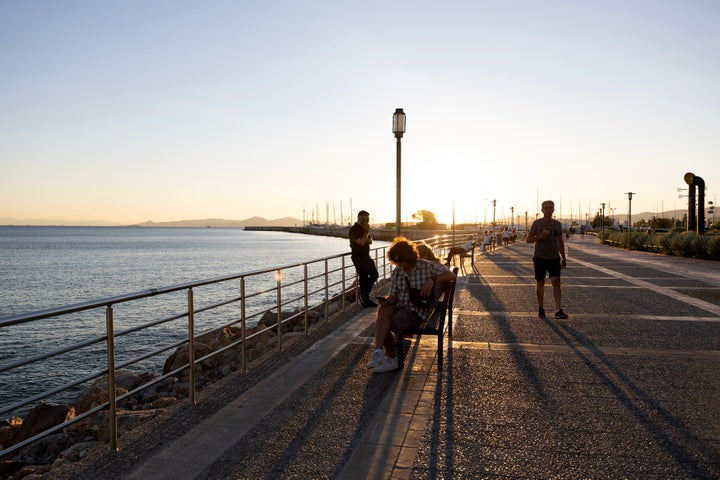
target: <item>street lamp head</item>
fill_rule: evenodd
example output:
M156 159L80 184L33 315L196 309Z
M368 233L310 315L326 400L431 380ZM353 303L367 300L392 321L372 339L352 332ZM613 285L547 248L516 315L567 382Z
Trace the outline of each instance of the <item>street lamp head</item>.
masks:
M402 108L396 108L395 112L393 115L393 123L392 130L396 138L400 139L405 132L406 126L406 117L404 112Z

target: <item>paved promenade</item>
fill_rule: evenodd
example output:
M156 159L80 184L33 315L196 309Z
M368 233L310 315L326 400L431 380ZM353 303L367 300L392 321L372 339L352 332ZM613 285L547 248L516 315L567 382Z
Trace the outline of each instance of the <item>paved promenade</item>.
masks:
M616 249L576 236L568 242L568 267L563 273L563 304L568 320L538 320L531 260L532 245L519 243L477 256L475 270L467 262L457 285L453 335L448 341L443 372L437 372L435 345L431 337L412 342L405 370L375 375L364 366L370 360L373 311L361 310L328 325L323 333L254 375L227 379L202 394L197 406L187 406L119 439L122 449L55 472L49 478L158 479L429 479L609 479L685 479L720 478L720 264ZM548 281L545 310L552 315L552 296Z

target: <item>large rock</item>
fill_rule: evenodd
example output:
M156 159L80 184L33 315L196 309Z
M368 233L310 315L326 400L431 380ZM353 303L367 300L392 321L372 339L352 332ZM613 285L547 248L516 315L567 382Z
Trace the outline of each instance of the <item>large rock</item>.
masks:
M48 403L41 403L30 410L26 418L18 429L14 433L12 443L14 444L26 439L51 428L75 417L75 409L73 406L52 404Z
M77 414L83 413L97 406L110 401L107 393L108 387L108 381L107 376L103 376L94 382L73 401ZM115 393L116 397L134 389L147 382L157 376L149 373L143 374L125 371L118 371L115 378L116 388Z

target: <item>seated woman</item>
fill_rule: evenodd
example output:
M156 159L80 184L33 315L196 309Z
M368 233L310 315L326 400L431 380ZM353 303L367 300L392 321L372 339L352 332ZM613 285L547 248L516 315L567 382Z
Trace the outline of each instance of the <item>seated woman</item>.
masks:
M420 242L416 244L418 252L419 258L426 260L432 261L433 262L440 263L441 260L435 255L431 247L424 242Z
M378 297L380 303L377 310L375 324L375 349L367 366L378 373L388 372L398 368L398 360L395 354L392 332L400 333L427 320L431 313L432 306L422 308L410 301L410 289L420 289L421 295L427 297L433 292L435 283L454 280L457 276L441 264L419 258L416 244L403 237L396 237L388 250L388 259L395 267L391 275L390 293L386 298Z
M492 237L490 236L490 232L489 230L485 230L483 239L481 247L482 251L486 251L487 246L491 244L492 240Z

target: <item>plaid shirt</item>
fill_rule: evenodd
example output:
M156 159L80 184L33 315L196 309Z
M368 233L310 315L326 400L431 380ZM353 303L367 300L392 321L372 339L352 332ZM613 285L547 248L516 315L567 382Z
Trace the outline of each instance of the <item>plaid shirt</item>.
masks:
M420 289L429 278L434 277L448 271L448 268L441 264L435 262L419 259L411 272L405 272L401 267L395 267L391 275L390 295L394 295L398 298L395 305L397 308L404 307L411 311L415 311L424 322L430 315L431 308L424 309L418 308L410 301L409 294L409 290L405 279L407 276L411 288L416 288Z

